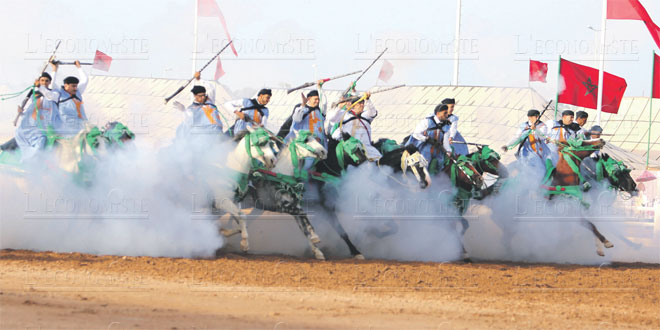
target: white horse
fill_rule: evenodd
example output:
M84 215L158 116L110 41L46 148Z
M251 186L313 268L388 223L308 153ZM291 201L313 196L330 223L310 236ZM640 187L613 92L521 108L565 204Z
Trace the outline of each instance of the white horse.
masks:
M256 216L264 210L289 214L294 217L299 227L307 239L311 249L317 259L324 260L324 255L317 246L320 240L302 207L302 202L304 187L308 177L308 171L311 164L310 160L321 160L327 158L327 150L308 131L300 131L278 155L276 164L272 170L259 170L251 176L250 196L255 204L252 216Z
M271 133L262 128L253 129L249 126L247 131L234 138L239 141L233 151L228 154L225 168L219 170L228 172L230 180L226 182L217 182L210 185L214 191L215 198L214 203L216 209L227 211L240 227L236 229L221 229L221 233L226 237L241 232L241 249L247 252L249 248L247 227L245 216L238 204L246 195L248 188L249 177L252 172L261 167L272 169L277 161L277 146ZM225 189L228 183L230 189Z

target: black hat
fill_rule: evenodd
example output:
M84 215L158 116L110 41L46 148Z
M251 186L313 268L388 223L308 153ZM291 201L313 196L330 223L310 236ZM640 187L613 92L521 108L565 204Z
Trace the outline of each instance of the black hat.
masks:
M566 110L562 112L562 116L568 116L566 115L574 116L574 112L570 110Z
M264 95L264 94L272 96L272 91L269 89L264 89L266 88L262 89L258 92L257 96Z
M63 80L64 84L75 84L79 83L79 79L73 76L68 76L70 77L67 77Z
M443 111L447 111L448 109L448 108L447 104L440 104L435 107L434 113L437 113Z
M314 96L319 96L319 94L317 90L313 90L311 91L307 94L307 98Z
M582 118L588 118L588 113L584 111L577 111L576 113L576 117L577 119Z
M191 91L193 94L206 93L206 88L203 86L195 85L191 90Z
M598 133L602 133L603 131L602 127L599 126L599 125L595 125L591 127L590 131L593 133L598 132Z
M540 116L540 114L539 110L533 109L532 109L528 111L527 115L528 117L533 116Z
M49 80L53 80L52 79L51 75L46 72L43 72L40 77L48 78Z
M455 99L453 98L445 98L441 103L445 105L451 104L455 104Z

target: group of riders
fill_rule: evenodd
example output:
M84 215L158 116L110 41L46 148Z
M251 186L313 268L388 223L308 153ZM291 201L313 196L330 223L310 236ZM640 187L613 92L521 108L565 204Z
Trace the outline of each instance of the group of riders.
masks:
M77 60L78 76L66 76L61 87L56 80L58 65L52 63L52 76L45 72L37 80L18 110L21 119L13 139L2 145L3 151L20 149L21 161L25 162L52 144L50 140L71 137L88 128L83 96L88 80ZM373 142L372 123L377 119L378 111L370 99L371 93L357 93L354 86L338 100L330 103L323 90L323 80L319 80L313 90L301 94L301 101L293 110L289 119L276 135L283 146L290 143L303 133L310 135L325 148L351 138L361 143L368 161L378 163L384 152L383 146ZM228 122L216 104L215 87L201 79L201 73L196 72L191 101L187 106L177 101L172 104L184 114L184 120L177 128L175 141L189 141L201 136L224 139L243 136L256 129L265 129L269 116L268 106L273 92L269 89L261 89L254 98L246 98L225 102L222 107L235 115L233 125L227 128L223 127L223 121ZM557 165L561 149L571 140L583 140L600 139L602 128L596 125L586 130L587 113L579 110L576 115L569 110L563 112L560 120L548 125L541 121L542 112L532 109L527 112L527 121L521 124L510 142L501 148L505 152L517 148L516 157L519 163L540 176L553 171ZM411 133L398 147L415 149L422 155L431 175L436 175L469 155L468 144L459 131L459 118L455 113L456 99L446 98L434 108L432 114L420 120ZM133 133L122 125L122 131L113 133L118 140L125 141L134 138ZM304 159L302 171L314 171L315 160ZM597 158L598 150L590 156ZM101 133L108 131L106 126Z

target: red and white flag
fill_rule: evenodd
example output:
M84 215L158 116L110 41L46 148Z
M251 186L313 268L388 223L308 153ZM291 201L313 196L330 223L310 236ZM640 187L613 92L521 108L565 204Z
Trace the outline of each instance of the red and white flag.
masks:
M379 79L387 83L392 76L393 74L393 66L389 61L385 60L384 61L380 71L378 78Z
M529 82L538 81L546 83L546 79L548 70L548 64L538 61L530 60L529 67Z
M198 0L198 10L197 15L201 17L217 17L220 21L222 25L226 35L228 42L232 40L228 31L227 25L224 17L215 0ZM233 43L230 46L235 56L239 56L238 55Z
M104 53L97 50L95 56L92 68L108 72L112 61L112 57L109 56Z
M626 20L640 20L644 22L651 35L659 48L660 46L660 27L653 22L650 16L639 0L607 0L607 19Z
M218 56L217 61L215 74L214 79L216 81L225 74L225 73L222 67L220 56Z
M599 86L599 70L562 59L560 65L560 76L564 79L565 87L563 91L559 94L558 102L593 109L597 109L597 98ZM611 74L604 71L604 79L602 98L602 111L616 114L618 110L627 85L625 79Z

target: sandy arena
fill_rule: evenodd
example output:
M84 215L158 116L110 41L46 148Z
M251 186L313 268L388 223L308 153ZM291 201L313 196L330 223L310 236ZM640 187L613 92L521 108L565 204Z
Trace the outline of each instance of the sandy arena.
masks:
M139 257L99 256L75 253L61 253L3 250L0 254L0 272L2 279L0 293L0 327L5 328L44 329L49 328L96 328L101 329L148 328L184 329L235 328L290 329L295 328L435 328L542 328L551 329L638 328L660 328L660 265L636 264L616 264L599 267L566 265L494 263L437 263L337 260L324 262L280 256L249 256L227 254L213 260Z

